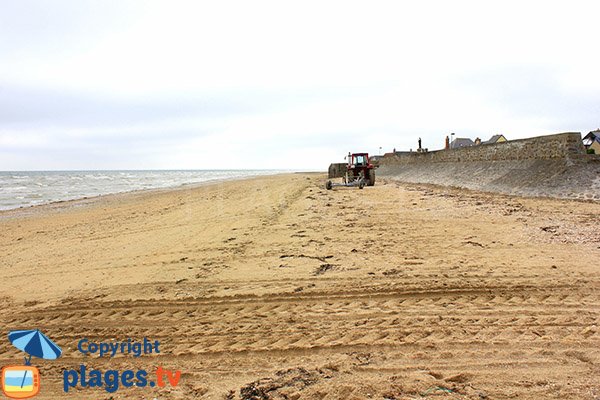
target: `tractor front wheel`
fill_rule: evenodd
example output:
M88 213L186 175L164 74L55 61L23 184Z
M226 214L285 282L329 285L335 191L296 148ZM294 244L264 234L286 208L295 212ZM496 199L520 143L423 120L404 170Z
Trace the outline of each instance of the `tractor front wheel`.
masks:
M326 189L329 190L333 189L332 188L332 183L329 179L329 181L327 181L326 185Z

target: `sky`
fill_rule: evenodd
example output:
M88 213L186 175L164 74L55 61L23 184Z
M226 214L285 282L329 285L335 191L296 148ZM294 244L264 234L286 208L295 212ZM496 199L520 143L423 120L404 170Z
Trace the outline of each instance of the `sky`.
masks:
M348 151L376 153L416 149L419 136L428 150L442 149L446 135L486 139L497 133L513 139L570 131L586 133L600 127L600 102L599 1L580 1L342 1L227 1L0 0L0 170L182 169L272 169L325 170L330 162L341 162Z

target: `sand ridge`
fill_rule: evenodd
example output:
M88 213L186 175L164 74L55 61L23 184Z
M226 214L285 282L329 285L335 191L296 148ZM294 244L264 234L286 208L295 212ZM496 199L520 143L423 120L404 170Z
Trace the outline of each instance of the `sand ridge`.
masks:
M78 393L87 398L315 399L518 398L594 399L600 396L599 272L595 262L600 254L599 203L525 198L383 181L371 188L326 191L322 174L290 174L169 191L107 197L75 207L47 207L1 220L0 243L3 305L0 320L5 330L40 328L64 348L65 356L54 362L40 361L44 387L39 398L55 398L62 394L61 370L82 364L101 369L149 368L158 364L184 371L177 388L153 389L123 389L113 394L90 389ZM74 347L82 336L97 341L147 337L160 340L164 353L149 357L84 358ZM0 361L4 366L21 359L19 352L5 341L0 342Z

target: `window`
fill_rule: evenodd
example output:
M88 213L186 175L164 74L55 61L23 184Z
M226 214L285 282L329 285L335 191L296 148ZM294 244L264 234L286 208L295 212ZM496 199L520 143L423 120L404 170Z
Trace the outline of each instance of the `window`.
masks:
M359 156L355 156L355 160L354 161L355 165L365 165L366 163L366 157L361 155L357 155Z

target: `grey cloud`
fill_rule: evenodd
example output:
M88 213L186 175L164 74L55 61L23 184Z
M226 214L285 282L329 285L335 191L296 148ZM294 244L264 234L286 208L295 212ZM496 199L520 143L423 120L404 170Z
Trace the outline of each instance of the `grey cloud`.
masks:
M132 17L143 10L143 3L103 1L79 1L57 0L50 1L32 0L21 0L17 1L0 1L0 54L7 56L12 53L33 55L42 53L71 51L86 47L90 41L98 39L110 32L127 27L131 22ZM42 69L44 64L39 64Z
M122 97L111 97L104 94L68 91L64 90L32 87L4 83L0 83L0 126L48 124L52 126L69 127L119 127L143 123L184 118L207 118L214 119L282 110L299 105L306 105L313 101L321 101L376 92L382 88L336 87L315 89L266 91L256 90L222 90L212 93L175 93L163 95L157 94L134 98Z
M465 88L470 90L486 102L493 106L503 110L515 118L529 118L542 117L553 121L556 129L563 129L572 130L578 127L595 126L598 122L598 115L600 115L600 93L574 93L563 88L558 77L558 72L543 66L512 66L492 70L473 72L461 78Z
M131 99L127 98L111 97L90 93L79 93L48 89L42 89L4 84L0 86L0 124L4 126L15 125L34 126L38 124L47 124L64 127L115 127L173 119L191 117L217 118L247 112L254 106L237 103L231 100L198 95L152 98L153 97Z

